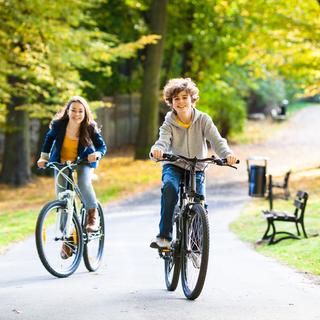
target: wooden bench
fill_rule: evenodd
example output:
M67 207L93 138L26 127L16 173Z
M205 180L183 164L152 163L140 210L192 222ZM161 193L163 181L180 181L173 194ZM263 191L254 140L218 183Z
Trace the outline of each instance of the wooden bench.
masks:
M300 239L301 232L300 234L299 224L301 227L302 231L305 238L308 238L305 228L304 223L304 215L308 198L308 193L303 191L298 191L294 200L294 213L289 213L276 211L272 209L270 210L263 210L262 212L267 221L267 228L261 240L264 241L268 241L269 245L277 243L282 240L291 238L294 239ZM297 231L297 235L290 232L282 231L276 231L275 223L276 221L289 222L295 223ZM282 237L275 239L277 235L282 235Z
M290 198L289 183L289 179L291 172L291 170L287 172L286 173L282 182L274 182L272 179L272 177L269 177L269 183L270 185L269 190L274 188L283 190L283 195L276 195L271 191L273 193L273 197L279 197L284 199L287 200Z

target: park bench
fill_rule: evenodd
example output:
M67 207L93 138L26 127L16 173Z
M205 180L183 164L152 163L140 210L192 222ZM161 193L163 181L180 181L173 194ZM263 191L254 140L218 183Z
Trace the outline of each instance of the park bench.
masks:
M282 198L287 201L290 197L289 184L289 179L291 172L291 170L289 170L285 175L283 181L279 182L274 182L271 175L269 175L269 184L268 188L271 193L274 199L276 197ZM274 194L273 189L282 189L283 191L283 195L281 194Z
M285 239L300 239L300 231L299 226L300 224L304 237L306 238L308 237L305 229L304 222L304 215L308 198L308 193L303 191L298 191L294 200L294 211L295 212L291 213L276 211L271 208L270 210L263 210L262 212L267 221L267 228L261 240L263 241L267 241L269 245L277 243ZM291 222L296 224L297 235L291 232L283 231L276 231L275 222ZM282 237L275 239L277 235L282 235Z
M275 109L271 109L270 113L271 117L274 121L282 121L287 119L287 118L286 114L283 114L279 108L273 108Z

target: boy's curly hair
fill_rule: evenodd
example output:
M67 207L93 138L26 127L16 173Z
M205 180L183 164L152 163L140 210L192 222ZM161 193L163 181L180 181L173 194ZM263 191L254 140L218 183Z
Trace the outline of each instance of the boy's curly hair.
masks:
M190 94L192 102L193 103L195 103L199 98L199 90L194 82L189 78L175 78L168 81L163 90L163 96L165 101L167 105L172 106L172 100L174 96L175 96L182 91L186 91Z

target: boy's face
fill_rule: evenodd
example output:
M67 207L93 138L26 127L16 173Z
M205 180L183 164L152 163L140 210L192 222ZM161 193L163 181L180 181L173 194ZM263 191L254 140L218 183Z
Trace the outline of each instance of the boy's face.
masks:
M191 112L190 111L192 107L192 102L190 94L186 91L184 90L180 92L175 96L173 97L172 101L172 105L173 109L177 112L178 116L180 114Z

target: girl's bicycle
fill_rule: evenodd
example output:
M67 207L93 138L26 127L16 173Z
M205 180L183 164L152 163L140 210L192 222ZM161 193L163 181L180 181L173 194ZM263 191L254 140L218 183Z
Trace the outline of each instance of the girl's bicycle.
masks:
M213 157L203 159L189 158L179 155L164 154L163 158L167 161L173 162L177 161L182 161L188 165L189 185L186 189L186 175L181 179L179 187L179 202L175 210L174 217L172 248L159 250L160 257L164 259L166 288L170 291L174 291L178 285L180 273L181 277L183 292L188 299L193 300L199 296L202 290L206 276L209 257L209 229L208 214L204 204L204 197L196 193L196 165L200 162L210 164L215 164L221 166L228 166L237 169L235 166L228 165L226 159L221 159Z
M80 190L73 177L73 173L77 166L85 162L77 159L75 162L63 164L55 162L48 162L45 168L51 168L57 171L57 181L60 174L66 181L66 190L59 193L58 199L47 203L41 210L37 220L35 236L37 249L39 257L45 268L53 275L60 278L67 277L76 271L83 255L85 265L88 271L95 271L99 268L103 254L105 234L105 225L103 211L99 202L97 210L100 227L97 232L87 232L85 226L86 225L87 213Z

